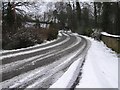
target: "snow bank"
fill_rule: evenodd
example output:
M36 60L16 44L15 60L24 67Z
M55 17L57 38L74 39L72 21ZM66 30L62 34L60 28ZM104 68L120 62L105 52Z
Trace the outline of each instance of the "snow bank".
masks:
M66 32L71 33L73 32L70 30Z
M58 35L61 36L63 35L59 32Z
M109 34L106 32L101 32L101 34L107 36L119 38L118 37L120 38L120 35L115 35Z
M90 39L92 43L92 44L88 52L85 63L83 67L83 71L82 78L79 82L79 84L75 87L78 88L118 88L118 59L116 53L114 52L110 49L105 46L107 45L105 45L101 42L96 41L92 39Z
M78 36L80 35L77 33L73 33L73 35Z
M49 87L52 88L70 88L72 86L76 79L79 73L81 65L81 61L82 61L84 60L80 60L84 58L82 58L77 60L74 62L73 62L66 72L61 76L63 77L61 77L56 81L58 82L56 82L51 86Z

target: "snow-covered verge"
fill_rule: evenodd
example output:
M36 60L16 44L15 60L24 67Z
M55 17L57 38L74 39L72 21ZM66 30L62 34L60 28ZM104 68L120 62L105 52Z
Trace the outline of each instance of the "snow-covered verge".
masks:
M77 60L76 61L72 63L72 64L68 69L57 81L58 82L55 82L52 86L51 84L50 88L70 88L75 81L77 77L79 74L80 69L81 65L80 66L82 60L81 59L84 59L82 58Z
M92 45L91 46L86 57L86 60L83 67L82 72L81 81L80 79L78 86L77 84L76 88L118 88L118 59L117 54L107 47L106 46L103 42L99 42L92 39L88 38L91 42Z
M113 35L106 32L101 32L101 34L107 36L119 38L118 37L120 38L120 35Z

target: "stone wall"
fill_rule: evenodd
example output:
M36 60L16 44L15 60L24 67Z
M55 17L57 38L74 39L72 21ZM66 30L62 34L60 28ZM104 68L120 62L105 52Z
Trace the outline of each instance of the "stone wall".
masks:
M118 53L120 53L120 37L113 37L109 36L101 35L101 40L110 48Z

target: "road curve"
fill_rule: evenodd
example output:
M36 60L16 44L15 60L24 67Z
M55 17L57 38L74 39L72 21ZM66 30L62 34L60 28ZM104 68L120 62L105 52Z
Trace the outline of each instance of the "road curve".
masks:
M61 32L62 36L58 36L58 39L51 42L52 43L49 43L45 44L47 43L39 44L41 45L31 47L25 48L14 50L10 50L2 52L2 56L6 55L13 54L26 51L37 49L49 46L55 44L64 40L67 36L62 33Z
M42 55L44 50L44 52L48 52L48 51L51 47L51 43L52 45L52 46L56 44L57 44L56 47L58 44L58 43L62 44L61 43L65 41L63 40L67 41L65 40L69 37L64 35L62 35L64 36L60 39L54 42L41 46L33 48L29 48L26 50L27 49L21 50L19 50L16 54L14 51L14 55L11 51L10 54L4 55L2 53L2 64L6 64L17 60L21 60L26 59L26 58L31 56L32 58L31 53L33 56L36 55L36 53L40 53L41 54L42 52ZM47 51L46 49L47 47Z
M55 41L48 44L42 45L34 48L30 48L17 51L9 52L3 55L4 57L7 56L7 58L3 58L2 60L3 64L2 67L2 71L0 74L1 76L2 74L2 81L0 84L1 86L2 84L3 88L41 88L49 88L49 86L55 82L69 67L75 60L81 56L83 56L82 54L86 55L85 54L87 50L87 41L85 38L76 36L74 34L66 33L62 33L62 37L59 39ZM12 54L13 52L13 56L9 56ZM22 52L26 54L21 54ZM29 51L31 52L28 52ZM28 53L25 53L26 52Z

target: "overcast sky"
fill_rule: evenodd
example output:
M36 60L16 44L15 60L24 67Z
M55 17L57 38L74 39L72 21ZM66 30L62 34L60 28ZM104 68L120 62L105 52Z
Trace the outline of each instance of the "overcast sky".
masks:
M45 2L55 2L66 1L64 2L71 1L76 1L76 0L11 0L9 1L17 1L21 2L19 1L26 2L39 2L37 1L42 2L44 1ZM115 1L114 2L116 1L120 1L120 0L78 0L77 1L84 2L88 2L86 1L93 2L91 1L102 2L106 2L113 1L111 2ZM10 0L2 0L1 1L5 2Z

